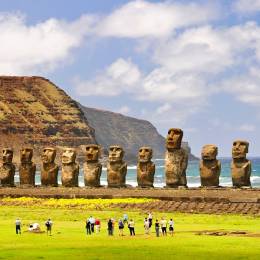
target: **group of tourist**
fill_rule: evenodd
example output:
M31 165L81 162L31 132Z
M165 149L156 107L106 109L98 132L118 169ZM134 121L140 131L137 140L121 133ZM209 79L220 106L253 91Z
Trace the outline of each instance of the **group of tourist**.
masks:
M167 235L167 228L168 226L168 231L171 236L173 236L174 228L174 222L172 218L168 221L163 217L162 217L160 221L157 218L154 224L156 236L159 237L161 233L163 237ZM124 213L123 218L118 219L117 223L118 227L118 232L119 236L124 236L124 230L126 226L129 230L130 237L131 236L135 236L135 222L132 218L128 220L128 215ZM89 235L94 232L95 228L93 227L96 227L96 233L100 233L101 224L100 220L96 219L91 216L86 220L86 234ZM144 222L144 231L146 235L150 235L153 224L153 218L152 213L150 213L145 217ZM114 218L109 218L107 222L107 226L108 236L113 236L115 231L116 221Z

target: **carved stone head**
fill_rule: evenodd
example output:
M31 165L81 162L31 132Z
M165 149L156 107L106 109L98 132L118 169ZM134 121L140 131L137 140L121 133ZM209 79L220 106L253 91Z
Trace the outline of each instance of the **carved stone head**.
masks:
M42 153L41 156L42 162L45 164L54 163L56 156L56 150L54 148L50 147L45 147L47 148L44 148Z
M76 149L72 148L65 148L63 149L62 158L62 164L70 164L75 163L76 157Z
M28 148L22 148L20 151L20 157L21 163L31 163L32 161L33 153L33 149L31 148L26 147Z
M150 147L141 147L139 150L138 157L138 161L141 162L150 162L152 158L153 152L152 148Z
M181 129L177 128L172 128L168 130L168 134L166 140L166 148L169 149L179 149L181 148L181 144L183 135L183 131Z
M248 152L249 143L246 141L241 140L237 140L233 142L232 153L232 157L235 159L239 159L246 158L246 155Z
M113 145L114 146L110 146L109 151L109 161L112 162L121 162L123 160L124 152L122 147L121 146Z
M87 145L85 149L86 149L86 161L89 162L94 162L98 161L100 154L100 146L99 146L95 144L91 144Z
M12 163L13 155L13 150L10 148L3 148L2 152L3 162L4 163L8 163L6 164L11 163Z
M203 146L201 156L203 161L204 160L216 160L216 157L218 153L218 149L217 146L211 144Z

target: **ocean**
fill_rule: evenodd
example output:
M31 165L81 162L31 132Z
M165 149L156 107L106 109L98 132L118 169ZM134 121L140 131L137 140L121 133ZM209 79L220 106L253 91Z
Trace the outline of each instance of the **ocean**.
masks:
M188 165L187 171L186 173L187 177L187 181L188 187L200 187L199 165L199 161L190 161ZM232 187L232 182L231 178L230 169L231 158L220 158L221 165L220 186ZM156 165L156 171L154 181L154 187L165 187L164 168L164 159L155 159L154 162ZM251 181L252 187L260 187L260 158L251 158L252 166ZM126 179L126 183L133 186L137 186L136 173L136 166L131 164L128 168ZM101 178L101 185L107 185L106 168L103 167ZM79 186L84 186L83 172L81 166L79 177ZM36 184L40 186L40 172L36 172ZM18 172L15 176L15 182L19 182ZM61 177L59 172L58 182L61 184Z

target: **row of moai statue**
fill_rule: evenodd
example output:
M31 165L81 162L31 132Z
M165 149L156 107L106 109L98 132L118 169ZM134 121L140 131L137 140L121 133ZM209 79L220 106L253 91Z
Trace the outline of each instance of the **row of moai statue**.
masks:
M166 140L165 171L166 187L170 188L183 187L187 187L186 171L188 163L188 155L186 150L181 147L183 135L183 130L176 128L171 128L168 132ZM250 180L251 170L251 163L246 157L248 150L249 142L238 140L233 143L232 154L231 172L233 184L236 187L251 186ZM216 145L205 145L202 149L200 168L201 186L212 187L218 187L221 170L221 165L220 161L216 159L218 151ZM108 187L126 187L127 164L123 161L124 153L122 147L118 146L110 146L107 167L107 177ZM86 161L84 164L84 181L86 186L99 187L102 170L102 166L99 161L100 153L100 146L94 144L86 145ZM155 165L152 161L153 150L149 147L141 147L138 152L137 179L138 186L143 187L153 187L155 170ZM69 187L78 186L79 165L76 161L76 150L73 148L64 148L62 155L62 167L61 176L62 186ZM58 186L58 176L59 166L55 163L56 151L53 147L48 147L43 150L41 157L42 161L41 174L41 184L44 186ZM21 163L19 167L20 185L25 186L35 186L35 181L36 166L32 161L33 153L33 149L29 148L25 148L20 151L20 157ZM12 163L13 155L13 149L7 148L2 150L2 163L0 167L0 181L2 186L14 186L15 165Z

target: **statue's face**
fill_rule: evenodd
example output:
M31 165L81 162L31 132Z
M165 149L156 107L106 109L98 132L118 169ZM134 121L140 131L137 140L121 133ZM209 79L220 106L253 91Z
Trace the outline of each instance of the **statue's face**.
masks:
M238 140L233 142L232 153L232 157L235 159L246 158L246 155L248 152L249 143L246 141L245 141Z
M109 161L112 162L118 162L122 161L124 155L124 151L123 151L122 147L118 146L110 146L109 151Z
M183 131L181 129L175 128L171 128L170 130L169 128L168 134L166 140L166 148L169 149L179 149L181 148L181 144L183 135Z
M88 162L94 161L98 161L100 153L100 147L98 145L90 144L92 145L87 145L86 148L86 161L90 161Z
M4 163L11 163L13 158L13 150L9 148L5 148L2 150L3 162Z
M152 153L153 153L151 148L149 147L141 147L139 150L138 157L138 161L141 162L147 162L151 161L152 157Z
M26 163L31 162L33 155L33 149L29 148L22 148L20 151L20 159L22 163Z
M76 158L76 150L73 148L65 148L64 150L63 148L62 159L62 163L65 164L70 164L75 162Z
M204 147L203 145L201 156L203 160L215 160L218 153L218 149L217 146L213 145L205 145Z
M48 148L44 148L44 149L41 156L42 162L46 164L49 163L53 163L55 159L56 155L56 150L53 148L46 147Z

